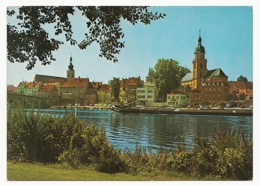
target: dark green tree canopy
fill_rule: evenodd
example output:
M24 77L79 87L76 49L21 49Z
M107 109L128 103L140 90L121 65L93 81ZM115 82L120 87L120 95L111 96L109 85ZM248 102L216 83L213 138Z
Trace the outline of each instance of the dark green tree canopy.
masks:
M66 42L68 42L72 45L76 45L81 49L85 49L94 42L98 43L100 47L100 52L99 56L115 62L119 62L116 56L124 46L124 34L120 26L120 21L125 20L134 25L139 22L149 25L152 20L157 20L166 16L165 14L149 12L147 6L68 6L64 7L60 6L24 6L19 8L19 12L15 12L10 6L7 10L7 16L17 16L17 18L20 22L16 25L7 24L7 57L10 62L28 62L27 69L29 70L34 67L36 60L40 61L42 65L50 64L55 59L51 52L58 50L59 48L64 42L56 38L49 38L49 33L44 29L44 25L48 24L53 25L53 29L51 32L57 36L63 34L65 37ZM80 11L82 16L86 18L86 22L81 24L86 24L85 40L78 42L73 37L73 29L70 20L70 16L74 15L74 11Z
M237 81L242 81L247 82L248 81L247 78L241 75L237 78Z
M153 75L156 86L158 92L158 96L162 98L163 101L165 101L167 93L171 93L170 92L179 88L181 81L181 80L189 71L187 68L180 66L178 61L170 59L165 59L161 58L163 59L159 59L154 68L155 69L150 69L149 73Z
M115 78L115 76L112 81L111 79L111 85L112 93L116 101L117 101L119 97L120 87L120 83L119 78Z

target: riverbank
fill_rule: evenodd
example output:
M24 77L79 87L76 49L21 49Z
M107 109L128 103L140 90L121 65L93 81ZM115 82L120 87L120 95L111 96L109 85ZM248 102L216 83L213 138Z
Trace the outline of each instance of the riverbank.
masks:
M170 108L159 108L145 107L139 108L141 107L132 107L120 108L116 107L111 110L122 113L139 113L158 114L183 114L202 115L219 115L238 116L252 116L253 114L253 110L251 109L223 109L225 110L217 109L198 109Z
M184 180L188 181L197 180L195 177L189 176L185 176L184 174L180 173L169 172L161 171L152 172L135 175L123 173L110 174L98 172L87 167L76 169L72 169L69 167L65 167L61 165L57 164L51 164L47 165L27 163L15 163L7 162L7 180L10 181L70 181L152 181L150 180L157 181L175 181L180 180L178 181ZM216 179L215 177L208 177L203 180L209 180Z

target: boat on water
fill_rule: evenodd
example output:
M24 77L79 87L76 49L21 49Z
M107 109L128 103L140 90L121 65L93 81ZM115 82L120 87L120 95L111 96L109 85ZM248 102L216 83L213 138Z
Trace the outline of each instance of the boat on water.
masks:
M118 106L114 106L110 109L113 111L121 113L138 113L157 114L181 114L200 115L209 115L238 116L253 116L253 110L251 109L223 109L225 110L217 109L192 109L172 108L168 108L148 107L136 107Z

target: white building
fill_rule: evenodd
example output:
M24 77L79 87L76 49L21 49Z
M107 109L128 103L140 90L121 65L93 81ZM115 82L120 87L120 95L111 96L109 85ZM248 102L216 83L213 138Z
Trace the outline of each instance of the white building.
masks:
M143 87L138 87L136 90L136 96L137 104L140 104L146 106L153 106L153 104L155 100L155 84L151 82L144 82L144 83Z
M169 106L173 106L177 107L189 105L189 102L187 100L186 95L182 93L177 91L174 91L168 94L167 95L167 103L165 103Z

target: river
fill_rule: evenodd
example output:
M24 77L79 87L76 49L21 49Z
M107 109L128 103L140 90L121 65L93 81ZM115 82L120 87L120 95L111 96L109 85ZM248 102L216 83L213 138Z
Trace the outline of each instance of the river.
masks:
M249 135L253 133L253 116L225 116L205 115L161 114L132 114L130 113L126 114L114 112L110 110L81 110L77 109L76 115L78 118L85 119L86 124L94 122L95 126L99 127L103 126L106 131L106 136L115 148L128 149L133 150L136 145L149 149L154 152L159 148L167 149L176 147L178 143L180 143L178 136L185 136L185 141L186 147L193 145L193 139L195 135L202 137L210 137L211 131L216 129L220 130L226 127L238 130L239 129ZM42 112L53 112L54 110L46 109L41 109ZM57 113L64 113L64 110L55 110ZM70 112L75 110L66 110Z

